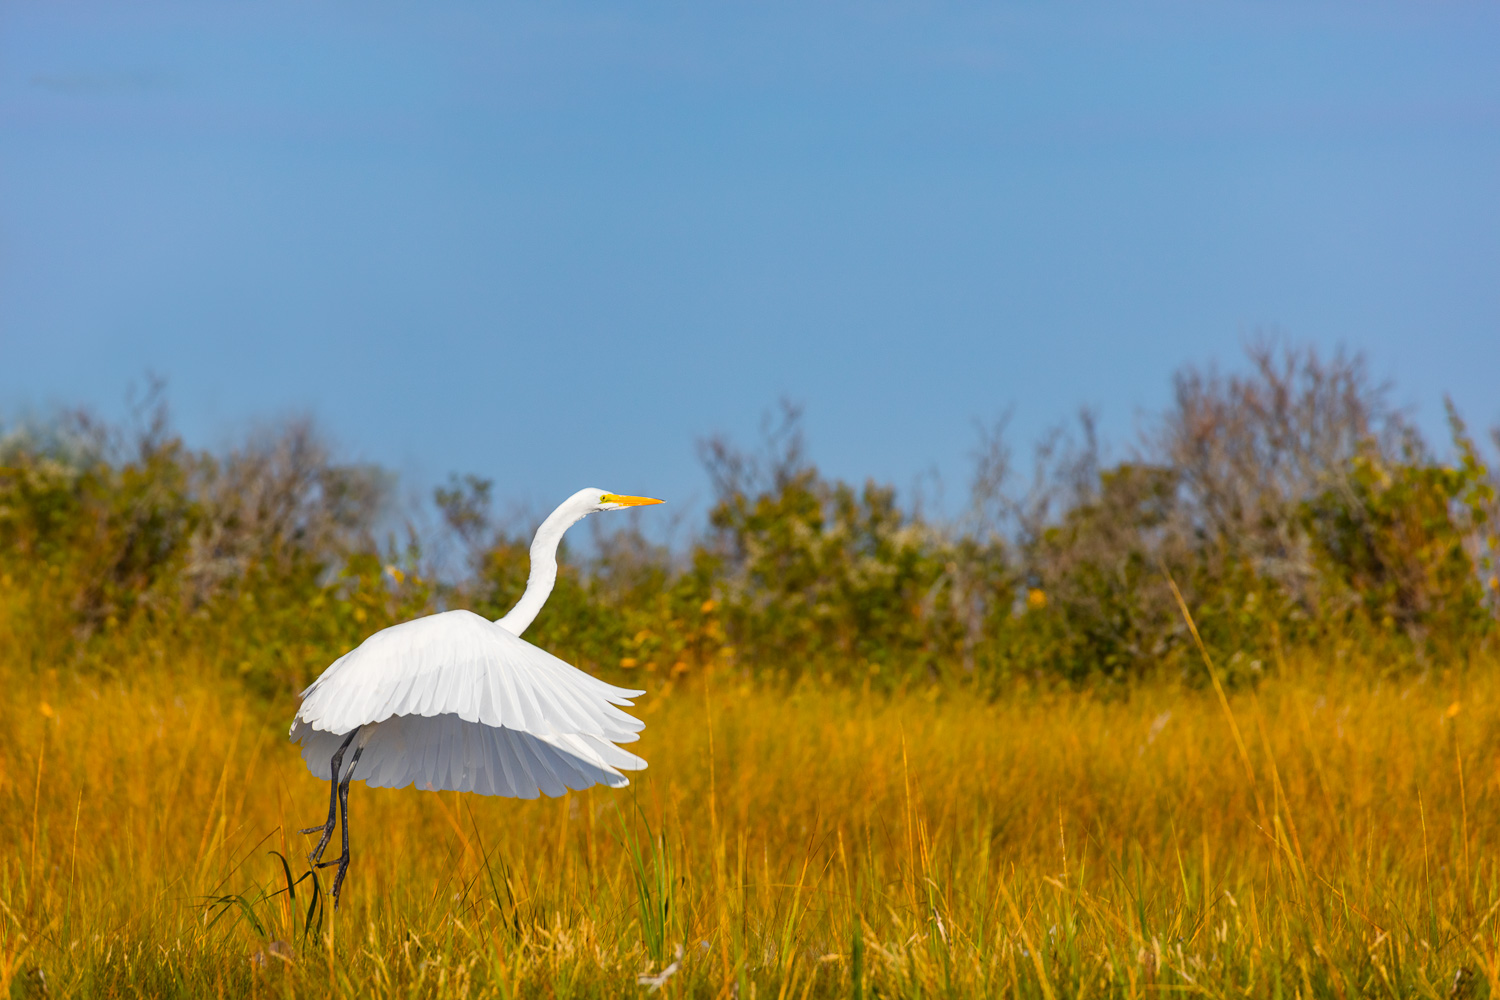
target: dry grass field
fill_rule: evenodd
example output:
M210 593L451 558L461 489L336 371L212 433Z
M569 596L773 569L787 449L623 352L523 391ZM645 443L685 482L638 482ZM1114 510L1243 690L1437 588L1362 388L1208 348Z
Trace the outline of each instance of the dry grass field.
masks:
M283 736L293 706L255 700L200 662L154 663L149 648L104 674L0 665L0 996L635 996L1033 996L1469 997L1489 994L1499 977L1500 663L1453 663L1382 678L1381 664L1292 659L1256 690L1229 694L1146 683L1115 697L1017 687L994 702L939 688L893 696L803 686L786 695L714 678L645 696L636 709L649 724L639 748L652 765L631 787L528 802L353 786L354 859L341 910L326 909L303 874L311 839L288 831L321 820L327 797Z

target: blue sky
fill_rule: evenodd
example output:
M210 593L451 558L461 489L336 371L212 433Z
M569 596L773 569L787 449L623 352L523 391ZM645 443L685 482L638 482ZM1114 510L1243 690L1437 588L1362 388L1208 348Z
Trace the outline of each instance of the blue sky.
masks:
M1441 432L1441 394L1450 392L1476 425L1500 420L1500 7L1480 3L540 4L47 3L0 0L0 416L81 403L113 416L147 370L166 377L177 424L195 445L223 446L255 421L310 412L346 454L392 466L415 488L467 471L495 478L499 497L543 508L583 485L664 496L700 513L708 495L693 443L720 430L750 441L761 414L784 396L803 402L812 456L834 475L907 485L935 471L952 497L962 491L977 422L1010 410L1018 445L1091 403L1120 449L1168 398L1170 373L1184 362L1232 364L1258 331L1363 350L1430 430Z

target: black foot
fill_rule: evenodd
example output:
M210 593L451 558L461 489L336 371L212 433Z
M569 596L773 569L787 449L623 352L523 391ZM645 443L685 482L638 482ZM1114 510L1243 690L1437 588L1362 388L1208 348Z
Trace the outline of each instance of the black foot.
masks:
M317 863L315 867L320 869L330 867L337 866L338 870L331 890L331 894L334 902L335 909L338 909L340 891L350 863L350 859L347 852L343 856L329 861Z
M331 890L334 902L335 911L339 908L340 891L348 868L348 861L346 857L340 865Z
M330 823L324 826L309 827L298 832L302 834L308 834L321 832L322 836L316 846L308 855L309 862L316 865L330 842L336 823Z

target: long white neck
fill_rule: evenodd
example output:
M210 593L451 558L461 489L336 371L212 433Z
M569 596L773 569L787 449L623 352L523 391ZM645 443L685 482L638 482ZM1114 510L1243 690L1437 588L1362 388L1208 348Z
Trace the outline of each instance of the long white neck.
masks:
M575 496L552 512L539 528L530 547L530 571L526 590L511 611L495 621L499 625L518 637L534 620L554 588L557 574L557 549L566 530L585 516L590 510L575 501ZM595 495L599 491L588 491Z

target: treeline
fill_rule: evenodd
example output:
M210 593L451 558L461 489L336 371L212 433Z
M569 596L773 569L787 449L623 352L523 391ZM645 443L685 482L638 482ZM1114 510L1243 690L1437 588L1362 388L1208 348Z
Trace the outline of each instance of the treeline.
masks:
M1498 634L1496 478L1450 405L1451 457L1442 460L1353 356L1263 344L1250 349L1246 375L1187 368L1175 375L1173 401L1122 460L1107 461L1089 416L1043 440L1023 469L1007 447L1003 423L981 433L967 510L953 519L926 518L884 484L831 481L806 457L796 411L788 407L752 451L715 438L700 448L715 494L706 529L682 551L669 551L628 530L598 532L586 559L565 551L558 587L527 637L577 664L609 676L659 686L711 672L783 683L805 678L886 687L938 680L991 690L1015 681L1116 683L1147 675L1205 677L1182 607L1190 608L1202 639L1231 683L1274 669L1287 647L1315 645L1335 656L1361 646L1394 669L1469 656ZM444 542L458 545L465 570L455 583L433 579L434 532L389 530L394 479L378 468L338 463L304 422L256 433L222 456L192 451L171 431L161 407L147 406L128 433L78 415L12 429L0 439L0 645L33 669L110 671L127 652L175 669L188 659L231 673L266 694L294 690L375 629L436 609L462 606L498 618L522 592L528 571L529 530L496 526L489 481L457 476L434 496Z

